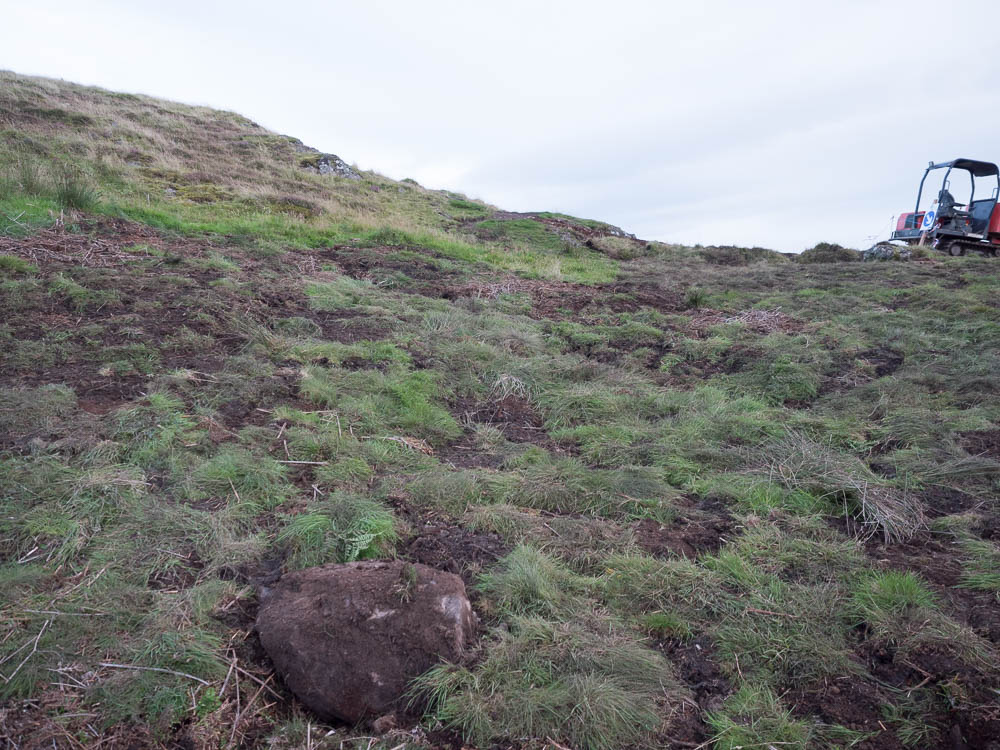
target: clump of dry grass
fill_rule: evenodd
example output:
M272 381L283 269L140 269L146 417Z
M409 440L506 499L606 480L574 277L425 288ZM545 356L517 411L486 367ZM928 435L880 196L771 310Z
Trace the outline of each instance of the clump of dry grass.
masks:
M797 432L791 431L765 448L763 455L771 481L777 481L790 489L802 490L820 498L842 502L846 514L853 517L861 524L863 536L867 538L880 532L886 541L902 541L910 538L927 523L918 499L905 488L898 487L877 475L860 459L824 446Z

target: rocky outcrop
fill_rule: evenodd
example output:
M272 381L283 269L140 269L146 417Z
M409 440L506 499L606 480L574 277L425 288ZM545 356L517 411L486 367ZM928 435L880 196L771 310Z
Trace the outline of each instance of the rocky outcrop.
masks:
M912 256L912 251L907 247L896 246L886 242L881 242L864 251L862 255L864 261L901 260L910 260Z
M317 152L311 152L299 158L300 166L317 173L325 175L330 174L352 180L360 180L361 176L349 165L336 155Z
M392 561L324 565L287 574L272 588L262 591L257 627L261 642L288 687L304 704L325 720L337 719L353 723L390 712L397 707L411 680L442 660L458 661L475 630L475 619L461 578L420 564Z

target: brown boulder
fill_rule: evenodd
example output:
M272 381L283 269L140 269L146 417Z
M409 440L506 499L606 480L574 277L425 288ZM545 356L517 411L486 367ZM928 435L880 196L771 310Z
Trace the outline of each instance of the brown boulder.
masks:
M473 633L476 621L460 577L419 564L394 561L329 564L287 574L272 588L263 591L256 625L262 644L288 687L303 703L325 720L339 719L351 723L387 713L396 707L411 680L442 660L458 660Z

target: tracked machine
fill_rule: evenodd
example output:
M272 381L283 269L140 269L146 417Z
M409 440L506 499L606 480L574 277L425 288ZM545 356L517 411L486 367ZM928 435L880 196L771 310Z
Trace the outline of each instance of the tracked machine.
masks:
M947 162L929 164L920 183L914 212L900 214L890 241L902 241L909 245L925 245L955 256L976 252L996 256L1000 246L1000 209L997 204L1000 193L1000 171L996 164L963 158ZM937 183L938 176L942 176L941 182Z

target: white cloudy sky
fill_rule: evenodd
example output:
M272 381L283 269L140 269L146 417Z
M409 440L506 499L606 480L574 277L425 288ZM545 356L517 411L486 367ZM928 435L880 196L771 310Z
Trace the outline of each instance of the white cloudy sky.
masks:
M960 156L1000 161L1000 1L893 0L792 1L664 0L660 2L375 0L366 2L135 0L40 0L36 3L4 3L0 68L230 109L368 169L463 192L513 210L555 210L614 222L646 238L689 243L761 245L795 252L823 239L860 247L888 228L891 215L911 205L923 165Z

